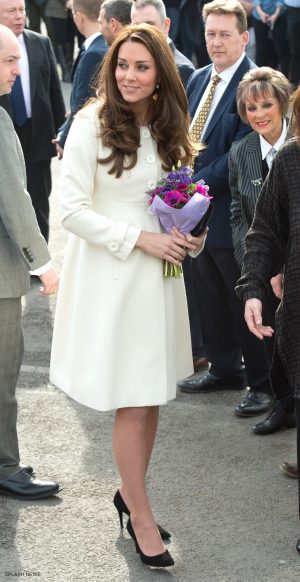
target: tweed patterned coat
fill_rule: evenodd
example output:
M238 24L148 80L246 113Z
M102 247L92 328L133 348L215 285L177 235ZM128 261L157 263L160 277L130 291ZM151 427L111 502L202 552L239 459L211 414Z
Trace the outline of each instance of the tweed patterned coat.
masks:
M285 277L283 298L276 314L276 326L275 349L271 374L272 378L278 375L278 370L282 369L282 374L289 383L291 394L298 398L300 397L300 264L300 148L295 138L287 141L278 152L263 187L257 202L254 218L251 228L246 238L246 252L244 258L243 274L238 283L237 290L238 295L245 301L249 298L259 298L263 303L268 292L268 283L270 279L284 268ZM276 395L277 399L282 397L281 393ZM276 385L280 384L277 377Z

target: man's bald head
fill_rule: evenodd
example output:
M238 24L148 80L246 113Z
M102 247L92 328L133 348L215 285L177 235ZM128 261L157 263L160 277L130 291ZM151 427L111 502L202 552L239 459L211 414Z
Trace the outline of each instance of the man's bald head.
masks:
M20 73L19 66L20 53L18 41L14 33L7 27L1 24L0 25L0 95L2 95L10 93L14 82L18 74Z

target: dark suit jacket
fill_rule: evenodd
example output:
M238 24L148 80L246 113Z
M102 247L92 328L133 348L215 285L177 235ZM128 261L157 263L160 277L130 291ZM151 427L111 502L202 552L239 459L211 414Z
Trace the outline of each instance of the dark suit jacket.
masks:
M190 76L195 72L195 68L192 62L183 54L178 50L176 48L172 41L169 45L172 52L174 56L177 67L183 84L186 89Z
M23 33L27 51L29 65L31 97L32 117L31 125L32 131L32 135L30 151L23 151L25 158L29 158L33 161L46 160L56 155L56 150L51 141L56 135L58 129L63 122L65 117L65 107L60 82L58 75L56 62L52 46L48 38L40 34L27 30ZM9 114L12 118L12 108L10 95L4 95L0 97L0 104Z
M245 73L256 65L245 56L226 89L211 119L204 136L203 140L207 147L195 160L195 169L194 180L197 181L202 178L210 186L210 193L213 197L214 210L209 223L209 231L206 244L224 248L229 248L233 246L230 222L230 206L231 198L228 180L228 153L233 141L237 141L249 133L250 127L243 122L238 115L236 101L236 92L239 82ZM193 118L201 98L210 80L212 64L194 72L188 84L187 92L191 117Z
M264 181L259 133L252 131L238 142L233 143L229 153L228 161L229 169L229 182L232 199L231 204L231 215L230 219L232 230L235 257L238 264L242 268L245 249L245 237L252 223L255 211L256 203ZM286 139L292 138L292 134L288 127ZM290 121L286 117L286 124Z
M245 249L245 237L251 225L253 218L257 199L262 187L263 181L262 160L259 134L253 131L239 141L233 144L228 156L229 172L229 183L232 197L231 208L231 223L235 257L241 269L242 268Z
M75 72L70 100L70 114L68 118L59 130L59 144L64 147L67 136L75 115L77 112L94 93L91 84L99 71L103 58L107 51L107 46L103 37L100 33L99 36L95 38L86 51L83 52L80 58Z

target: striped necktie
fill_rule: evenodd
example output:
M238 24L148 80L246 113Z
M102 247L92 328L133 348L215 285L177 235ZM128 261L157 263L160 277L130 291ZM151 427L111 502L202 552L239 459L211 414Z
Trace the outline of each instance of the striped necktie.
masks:
M203 131L203 129L207 120L212 101L215 90L217 85L221 79L217 74L211 79L211 84L207 98L205 101L191 130L191 136L194 141L199 142Z

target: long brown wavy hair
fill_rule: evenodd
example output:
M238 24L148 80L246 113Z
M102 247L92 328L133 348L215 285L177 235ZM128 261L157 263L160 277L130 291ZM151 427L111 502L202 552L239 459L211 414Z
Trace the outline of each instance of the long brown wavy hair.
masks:
M140 146L140 132L134 113L129 105L123 98L118 89L115 76L119 50L122 44L128 41L136 43L138 53L138 45L142 43L146 47L154 59L156 65L159 82L159 87L154 90L154 98L150 100L148 115L148 121L152 136L156 142L163 169L168 171L180 161L184 164L191 163L194 154L199 147L190 140L189 133L189 126L190 120L186 95L178 73L174 58L163 33L155 27L147 24L125 26L110 48L104 60L98 82L99 118L102 143L112 150L109 156L98 160L100 164L110 164L109 174L114 174L117 178L121 176L123 171L132 169L137 164L137 153Z

